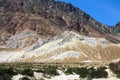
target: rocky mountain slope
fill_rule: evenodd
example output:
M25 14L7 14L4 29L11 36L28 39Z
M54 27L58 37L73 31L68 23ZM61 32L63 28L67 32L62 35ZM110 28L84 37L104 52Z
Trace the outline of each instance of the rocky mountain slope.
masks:
M0 0L0 58L1 56L0 62L12 62L16 61L16 62L20 61L21 62L49 62L68 62L95 61L110 61L114 59L118 59L120 56L120 27L120 23L116 24L115 27L110 27L99 22L98 22L90 16L84 12L68 3L61 2L52 0Z
M65 31L65 32L52 38L45 41L40 45L35 48L37 49L33 49L33 46L27 47L29 48L17 49L1 49L0 52L0 57L1 55L0 61L3 62L13 62L11 61L20 62L18 61L23 62L99 62L103 61L104 62L111 61L117 59L119 59L120 55L120 44L116 44L112 43L107 40L103 38L93 38L77 34L77 33L70 31Z

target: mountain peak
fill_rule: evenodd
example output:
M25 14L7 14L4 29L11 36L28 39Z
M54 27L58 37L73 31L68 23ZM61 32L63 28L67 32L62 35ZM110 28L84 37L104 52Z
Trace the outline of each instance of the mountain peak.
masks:
M58 1L50 0L1 0L0 3L0 10L1 14L0 15L1 19L0 20L0 24L1 34L5 34L6 31L8 33L4 36L7 37L9 36L7 35L16 35L27 29L37 32L37 34L38 34L47 38L61 33L65 31L65 30L74 31L78 32L80 34L93 37L103 37L115 43L119 43L120 41L116 38L113 37L117 35L118 35L119 29L118 27L117 30L115 26L115 28L109 28L108 26L101 24L103 23L98 22L92 18L92 17L81 10L71 5L71 4ZM111 38L112 36L112 40Z

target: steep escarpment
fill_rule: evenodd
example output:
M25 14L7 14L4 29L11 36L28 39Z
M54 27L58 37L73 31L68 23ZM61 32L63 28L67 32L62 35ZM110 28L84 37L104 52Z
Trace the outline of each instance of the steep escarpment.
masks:
M65 31L65 30L74 31L78 32L83 35L95 37L103 37L115 43L119 43L120 41L120 39L116 38L116 34L117 36L118 34L120 29L119 27L111 28L107 27L109 26L104 25L101 23L94 20L94 19L84 12L77 8L72 6L73 5L62 2L51 0L1 0L0 3L0 29L1 29L0 33L5 35L1 35L1 39L0 37L1 42L0 44L2 45L6 45L6 40L10 39L11 36L19 34L27 29L30 30L34 31L38 34L45 37L45 38L49 38L61 33Z

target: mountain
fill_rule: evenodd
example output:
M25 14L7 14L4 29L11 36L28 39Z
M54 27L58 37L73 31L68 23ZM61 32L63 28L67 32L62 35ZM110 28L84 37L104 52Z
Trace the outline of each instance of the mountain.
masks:
M101 23L97 21L89 15L78 8L74 7L70 3L66 3L58 1L50 0L0 0L0 58L1 56L0 62L53 62L77 62L92 61L90 62L99 61L110 61L116 59L120 57L119 53L120 53L119 47L120 49L120 23L117 24L113 27L108 26Z

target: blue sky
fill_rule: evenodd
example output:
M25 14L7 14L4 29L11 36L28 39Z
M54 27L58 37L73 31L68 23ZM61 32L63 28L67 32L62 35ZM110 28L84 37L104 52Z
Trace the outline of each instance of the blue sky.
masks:
M58 1L63 1L69 3L70 3L75 6L79 8L84 11L90 15L95 19L100 22L101 22L107 25L113 26L114 25L118 22L120 22L120 0L60 0Z

